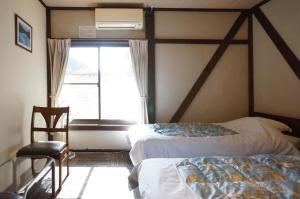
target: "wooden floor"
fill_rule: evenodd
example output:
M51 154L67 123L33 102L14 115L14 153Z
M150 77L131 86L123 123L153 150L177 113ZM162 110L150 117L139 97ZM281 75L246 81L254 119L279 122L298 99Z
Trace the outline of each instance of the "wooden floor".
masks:
M129 157L129 153L121 151L122 152L77 152L75 153L76 155L74 159L71 159L70 164L71 167L82 167L86 166L93 167L125 167L131 170L133 167Z
M129 157L128 152L82 152L80 153L76 153L76 157L70 161L70 175L64 183L61 191L56 198L61 199L98 199L140 199L139 195L137 191L129 191L128 186L128 176L133 167ZM30 198L37 198L36 193ZM39 196L39 198L47 198L44 196ZM43 182L48 186L49 182L47 183Z

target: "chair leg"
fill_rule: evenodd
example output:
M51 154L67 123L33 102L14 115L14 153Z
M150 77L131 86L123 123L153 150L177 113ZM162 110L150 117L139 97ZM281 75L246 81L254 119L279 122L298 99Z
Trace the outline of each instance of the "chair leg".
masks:
M59 158L58 162L59 160L59 186L58 190L60 191L62 187L62 155L60 155Z
M67 150L67 158L66 156L67 160L67 176L69 176L69 150Z
M55 163L54 161L51 165L52 177L52 198L55 199L55 194L56 196L55 190L56 192L55 187Z
M31 158L31 165L32 175L35 175L35 171L34 160L35 159Z

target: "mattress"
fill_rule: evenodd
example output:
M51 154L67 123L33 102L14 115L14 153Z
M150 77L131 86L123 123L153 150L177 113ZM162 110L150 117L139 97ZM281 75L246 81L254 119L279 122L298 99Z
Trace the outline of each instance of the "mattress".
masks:
M287 140L285 136L279 130L268 124L256 118L247 117L244 118L217 124L237 132L239 134L232 135L209 137L193 137L171 136L166 136L156 133L147 125L136 126L130 129L129 134L129 139L132 147L130 153L130 158L135 166L143 160L151 158L190 158L199 156L218 155L243 155L266 154L280 154L295 155L300 153L293 144Z

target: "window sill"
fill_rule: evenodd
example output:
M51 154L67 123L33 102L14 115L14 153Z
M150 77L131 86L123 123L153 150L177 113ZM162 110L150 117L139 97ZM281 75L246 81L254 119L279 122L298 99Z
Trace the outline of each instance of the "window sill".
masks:
M90 130L109 131L126 131L132 126L130 125L118 125L112 124L114 125L102 124L70 124L69 126L69 130L75 131L86 130Z

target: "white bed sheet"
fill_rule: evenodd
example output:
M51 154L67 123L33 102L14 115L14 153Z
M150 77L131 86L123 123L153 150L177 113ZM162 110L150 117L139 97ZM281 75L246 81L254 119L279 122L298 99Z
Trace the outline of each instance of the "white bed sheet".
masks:
M233 155L243 155L266 154L279 154L296 155L300 153L285 137L280 131L260 121L257 118L249 117L239 119L223 123L217 123L220 125L238 132L240 134L226 136L204 137L184 137L164 136L153 132L153 130L146 126L136 126L129 130L129 138L132 148L129 154L134 165L136 165L145 159L154 158L190 158L199 156L222 155L220 156Z
M139 191L142 199L181 199L185 198L192 199L200 199L201 197L189 188L186 183L181 180L176 167L176 163L181 161L183 159L167 159L162 158L158 159L151 159L145 160L138 166L134 169L131 175L131 178L137 181L139 186Z

